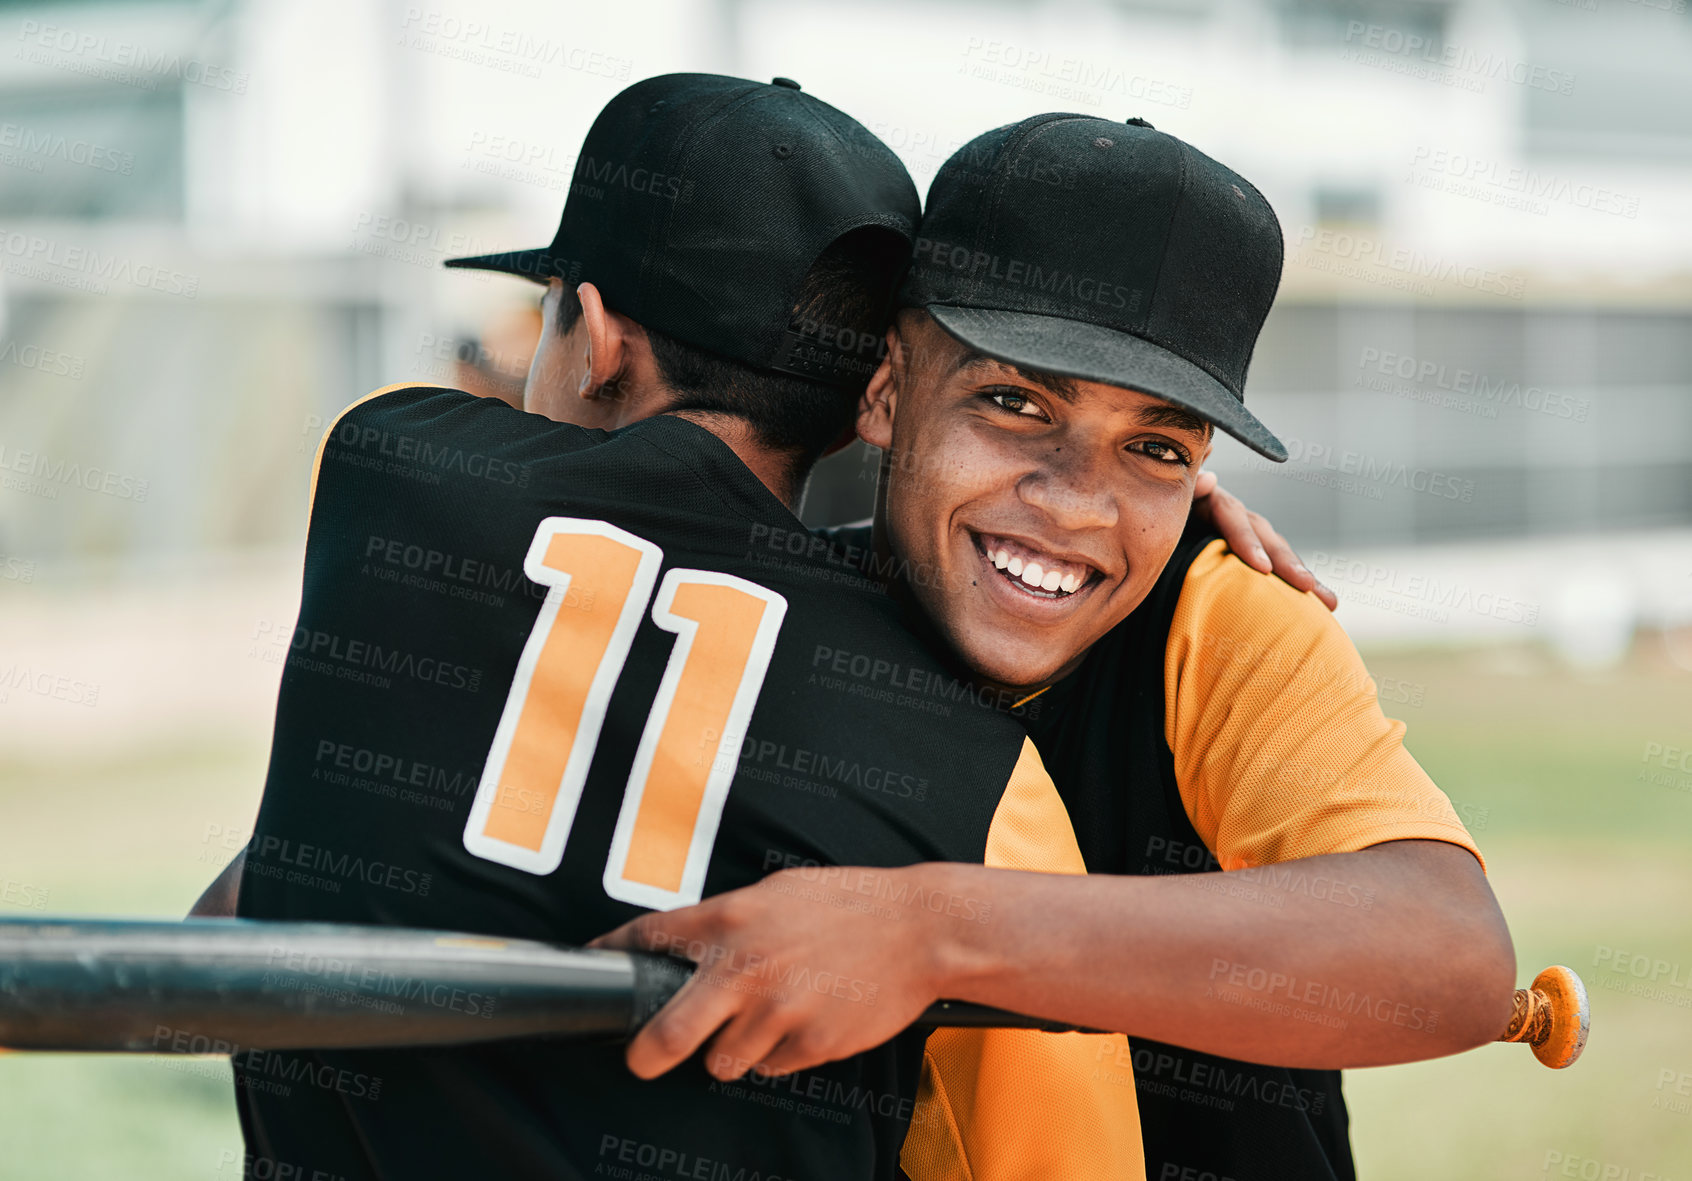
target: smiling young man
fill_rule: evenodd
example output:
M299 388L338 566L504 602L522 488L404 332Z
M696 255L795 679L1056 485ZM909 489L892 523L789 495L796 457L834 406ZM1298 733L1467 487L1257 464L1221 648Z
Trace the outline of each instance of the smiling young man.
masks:
M1245 179L1149 124L1050 114L998 129L965 146L935 179L889 353L862 402L858 432L886 457L872 548L913 572L906 589L983 679L1046 702L1029 727L1061 793L1088 876L1015 873L973 865L916 866L894 875L914 897L939 889L981 900L993 921L972 926L914 909L896 939L832 880L810 881L811 902L780 877L688 909L642 917L602 942L660 949L696 945L812 966L851 964L905 1006L948 996L1131 1035L1133 1050L1094 1073L1136 1088L1148 1177L1352 1177L1337 1069L1448 1055L1493 1039L1508 1018L1515 959L1475 847L1446 800L1403 748L1404 726L1384 718L1356 651L1318 601L1254 573L1187 522L1196 475L1218 427L1274 460L1286 451L1243 405L1244 370L1279 281L1283 245L1274 212ZM774 1072L798 1070L892 1034L879 1019L814 996L787 1001L737 994L734 968L722 959L699 970L720 986L677 998L629 1047L630 1066L651 1077L710 1041L711 1057ZM986 1034L944 1030L930 1039L925 1096L955 1115L943 1144L918 1125L904 1147L907 1169L941 1160L979 1177L1014 1167L1014 1140L1041 1132L1018 1118L1014 1066Z

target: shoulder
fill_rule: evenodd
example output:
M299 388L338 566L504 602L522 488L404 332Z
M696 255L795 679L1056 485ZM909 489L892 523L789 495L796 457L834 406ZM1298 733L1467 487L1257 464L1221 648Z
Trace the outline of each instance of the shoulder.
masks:
M1354 644L1334 616L1314 595L1298 591L1276 577L1251 570L1217 541L1206 547L1187 570L1164 652L1164 685L1168 732L1177 733L1177 714L1192 721L1225 705L1228 712L1260 712L1321 696L1337 709L1339 701L1373 697L1373 685Z
M472 489L486 482L523 487L529 483L529 467L593 446L607 435L519 410L499 400L443 386L412 382L382 387L354 401L336 415L328 425L318 447L311 472L311 499L315 505L326 462L338 470L357 469L434 485L453 479Z
M1272 645L1294 651L1306 651L1313 646L1339 645L1348 649L1351 643L1332 613L1314 595L1296 590L1279 578L1250 569L1218 540L1207 545L1186 570L1170 631L1169 646L1172 655L1179 646L1184 654L1209 653L1224 655L1216 649Z

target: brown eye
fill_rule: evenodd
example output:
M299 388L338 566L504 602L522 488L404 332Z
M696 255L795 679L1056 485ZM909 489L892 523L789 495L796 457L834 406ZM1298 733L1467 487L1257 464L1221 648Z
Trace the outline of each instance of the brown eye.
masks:
M985 396L996 405L1016 415L1037 417L1039 412L1032 399L1026 395L1012 390L989 391Z
M1155 440L1147 440L1131 445L1143 450L1144 453L1164 463L1185 466L1190 465L1190 460L1180 449L1168 443Z

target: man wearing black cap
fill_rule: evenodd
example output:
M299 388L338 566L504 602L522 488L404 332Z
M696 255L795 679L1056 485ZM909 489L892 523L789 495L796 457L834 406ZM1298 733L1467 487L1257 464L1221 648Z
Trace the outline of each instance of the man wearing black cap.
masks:
M893 867L943 859L1073 870L1049 838L1069 828L1056 793L1004 696L953 679L941 654L909 630L901 601L808 551L764 562L759 539L804 531L791 509L804 469L851 420L918 217L915 191L895 157L847 117L789 85L677 74L636 84L607 105L581 153L600 178L591 196L574 193L553 247L468 262L549 279L548 323L563 322L564 275L583 279L567 333L538 347L526 403L562 414L560 392L620 431L594 431L437 386L388 386L349 408L328 431L316 459L301 611L282 681L267 781L236 904L240 917L404 925L580 943L633 917L748 885L780 865ZM746 968L764 995L814 994L885 1030L870 1049L811 1072L781 1094L719 1087L733 1066L697 1063L644 1083L624 1069L622 1047L532 1040L440 1049L235 1054L240 1116L255 1175L739 1178L894 1177L923 1062L913 1011L881 1000L882 979L784 959ZM1139 1146L1132 1091L1086 1080L1096 1056L1127 1052L1121 1034L1045 1040L1029 1034L1030 1094L1058 1087L1077 1142L1113 1145L1090 1165L1095 1176ZM279 965L279 984L358 1006L443 1005L483 1013L496 1001L308 965ZM886 867L858 876L860 903L888 918L930 907L985 922L968 897L881 896ZM886 694L850 670L898 668L912 691ZM684 992L715 992L703 973Z
M606 944L661 947L704 937L749 954L858 965L908 988L914 1001L949 996L1130 1034L1134 1050L1094 1072L1137 1088L1148 1177L1350 1178L1352 1171L1336 1068L1431 1058L1491 1041L1508 1019L1514 953L1474 845L1447 801L1405 750L1349 640L1314 599L1251 573L1205 533L1186 530L1193 481L1217 426L1274 460L1286 450L1243 405L1244 371L1279 280L1283 246L1273 210L1243 177L1147 124L1048 114L993 131L960 149L933 184L888 357L865 394L858 433L886 451L872 549L933 575L908 587L964 660L989 681L1047 706L1027 721L1073 819L1088 878L1012 874L979 866L922 866L898 872L906 888L955 890L992 899L994 922L978 931L939 916L895 947L875 918L791 899L778 883L638 920ZM1010 1163L1048 1113L1022 1102L989 1034L945 1030L930 1039L928 1093L959 1116L950 1127L913 1126L906 1165ZM711 1050L775 1072L811 1066L817 1045L848 1053L859 1033L818 1005L753 998L708 1009L690 996L661 1013L629 1049L639 1072L658 1073L715 1033Z

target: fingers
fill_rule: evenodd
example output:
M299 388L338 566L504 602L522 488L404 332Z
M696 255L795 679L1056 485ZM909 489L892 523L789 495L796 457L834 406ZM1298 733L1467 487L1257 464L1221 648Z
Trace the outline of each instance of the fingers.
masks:
M766 1054L765 1073L781 1075L795 1073L822 1065L840 1056L830 1052L829 1048L813 1034L803 1028L789 1034L771 1051Z
M1210 496L1217 486L1218 479L1215 473L1210 471L1201 471L1195 479L1193 496L1196 501Z
M1208 499L1212 525L1223 538L1229 549L1250 567L1262 573L1270 573L1273 568L1273 563L1260 538L1254 524L1254 519L1268 525L1261 517L1248 511L1242 501L1218 486Z
M690 1058L711 1036L734 1016L743 1003L744 995L726 986L704 968L695 973L668 1003L647 1023L630 1043L626 1053L626 1061L631 1071L640 1078L651 1080Z
M591 940L585 946L589 948L621 950L650 950L649 936L643 935L643 922L653 916L649 914L641 916Z
M782 1041L791 1023L782 1019L780 1012L759 1007L742 1010L722 1030L712 1042L705 1059L706 1070L714 1077L725 1082L740 1078L750 1070L765 1076L775 1073L766 1060Z
M1337 607L1337 596L1316 578L1315 574L1306 567L1287 541L1273 527L1267 519L1254 512L1248 512L1255 534L1268 554L1271 562L1272 572L1297 590L1312 593L1332 611Z
M1271 563L1271 572L1300 591L1313 591L1317 583L1315 576L1302 562L1287 542L1261 514L1247 511L1254 533L1267 553Z
M682 955L687 945L699 935L711 921L719 905L712 900L701 904L672 911L653 911L645 913L585 944L590 948L637 951L653 951Z

